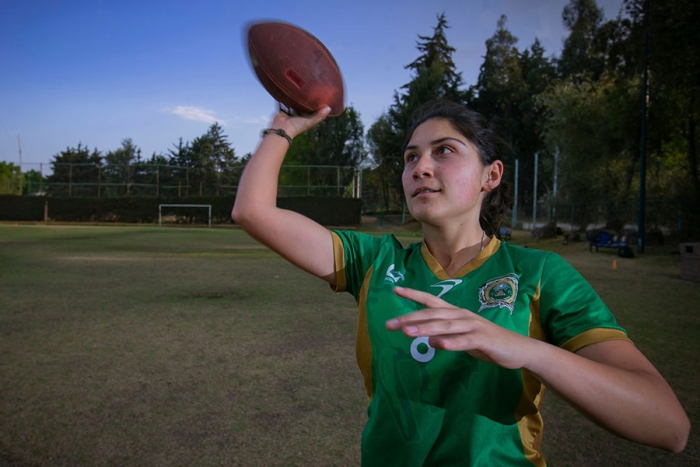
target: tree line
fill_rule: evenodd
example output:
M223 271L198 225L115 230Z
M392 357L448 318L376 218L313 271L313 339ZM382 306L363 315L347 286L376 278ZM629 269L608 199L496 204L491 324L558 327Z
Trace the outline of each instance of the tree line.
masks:
M434 98L447 98L470 106L492 121L507 144L503 157L507 174L513 174L518 160L518 198L578 207L577 217L585 228L586 220L594 220L602 205L610 227L620 228L629 214L630 200L638 198L640 186L640 155L645 153L646 195L657 200L677 200L684 213L683 236L700 236L700 180L698 176L698 119L700 115L700 32L696 25L700 17L700 2L689 0L624 0L618 16L607 21L595 0L570 0L561 14L567 33L560 56L549 56L537 38L529 47L518 49L518 39L507 29L507 18L501 15L494 35L486 41L486 52L476 83L466 86L451 57L456 50L447 41L448 20L441 14L431 36L419 36L419 57L405 67L412 71L412 79L395 92L393 106L370 127L366 137L375 162L374 181L387 206L401 201L402 145L411 115L421 103ZM653 220L673 225L678 215L675 211ZM538 164L539 181L536 194L533 187L536 160Z
M449 23L445 14L439 14L431 35L418 35L416 60L404 66L411 72L409 81L395 91L391 105L366 132L354 107L295 139L284 164L364 167L362 187L366 205L398 208L404 200L401 185L403 143L412 114L422 102L436 98L446 98L474 108L492 121L507 144L503 158L508 174L513 174L518 161L518 197L522 200L535 198L541 202L576 205L585 210L576 217L593 218L597 203L603 201L610 224L623 223L623 208L640 193L640 154L645 153L646 195L658 199L678 200L690 215L682 228L694 235L700 234L696 205L700 205L700 178L698 168L698 122L700 118L700 32L696 25L700 15L700 2L693 0L624 0L619 15L607 21L595 0L570 0L561 14L567 35L559 56L547 52L538 40L520 49L517 38L508 29L506 15L498 20L494 34L486 41L486 51L476 84L465 83L452 58L456 50L448 42ZM187 171L187 187L235 186L250 153L239 158L217 122L192 142L179 141L167 152L144 159L131 139L124 139L121 148L104 154L78 145L53 156L53 172L48 181L58 187L70 177L95 177L87 172L104 166L104 186L118 186L128 179L137 190L139 179L159 177L161 183L183 179L182 169ZM332 176L318 175L313 184L338 183ZM87 164L70 175L65 170L67 164ZM535 160L541 182L534 192ZM162 173L152 174L153 167L172 167ZM0 167L0 177L9 169Z

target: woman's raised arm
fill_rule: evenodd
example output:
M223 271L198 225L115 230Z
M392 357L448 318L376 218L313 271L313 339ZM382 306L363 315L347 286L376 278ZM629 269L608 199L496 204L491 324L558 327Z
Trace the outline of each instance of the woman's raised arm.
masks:
M293 138L323 121L328 115L330 108L325 108L308 117L292 116L280 112L274 117L270 128L283 131L283 134L269 132L265 135L246 167L240 181L232 213L232 217L237 224L253 237L279 254L298 267L334 285L335 281L332 237L329 230L310 219L298 213L276 207L277 191L280 168L290 144L284 134Z

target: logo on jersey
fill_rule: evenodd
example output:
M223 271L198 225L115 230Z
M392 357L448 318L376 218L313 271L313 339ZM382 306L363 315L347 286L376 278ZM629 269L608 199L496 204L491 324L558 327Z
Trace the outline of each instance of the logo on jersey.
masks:
M429 343L429 338L426 336L421 336L416 338L412 341L410 349L411 355L415 360L422 363L426 363L432 360L435 355L435 349ZM436 287L441 289L437 296L439 298L463 282L461 279L447 279L449 280L444 280L430 286L432 287Z
M481 305L479 312L485 309L498 307L510 309L510 314L512 314L518 290L518 276L514 274L507 274L509 275L490 280L479 288L479 298Z
M460 279L448 279L434 284L430 287L438 287L442 289L436 297L440 298L454 287L464 282Z
M386 274L385 281L390 281L394 283L396 283L400 280L405 280L405 276L399 271L395 271L395 264L391 264L387 269Z
M426 335L421 337L418 337L413 340L410 348L411 356L417 361L423 363L429 362L434 357L435 353L435 348L429 345L429 339Z

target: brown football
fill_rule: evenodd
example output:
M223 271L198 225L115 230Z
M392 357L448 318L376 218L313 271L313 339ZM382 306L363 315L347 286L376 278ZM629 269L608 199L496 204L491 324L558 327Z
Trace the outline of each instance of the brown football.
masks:
M329 51L315 36L296 26L281 22L259 22L248 26L247 37L249 59L257 78L272 97L289 109L299 114L309 114L327 105L331 107L330 116L339 116L345 109L345 97L344 84L341 72L335 60Z

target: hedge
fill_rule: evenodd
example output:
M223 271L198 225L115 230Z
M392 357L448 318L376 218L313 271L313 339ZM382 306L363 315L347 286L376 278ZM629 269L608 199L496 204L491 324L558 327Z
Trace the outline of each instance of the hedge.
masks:
M63 222L104 222L127 223L158 223L158 204L204 204L212 206L212 224L232 224L231 211L235 197L213 197L164 198L144 197L102 198L64 198L32 196L0 195L0 220L9 221L44 221L45 208L50 221ZM278 198L278 206L303 214L323 225L332 226L341 226L360 225L362 200L353 198L301 197ZM180 219L187 217L190 222L207 223L206 209L173 209L167 208L167 213L178 215Z

